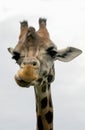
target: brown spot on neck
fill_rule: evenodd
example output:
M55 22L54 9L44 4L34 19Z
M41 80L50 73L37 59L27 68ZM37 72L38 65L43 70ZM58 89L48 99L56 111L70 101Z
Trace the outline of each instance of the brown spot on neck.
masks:
M51 101L52 103L51 97L50 86L48 90L48 83L45 82L45 80L41 86L38 86L38 90L37 88L34 89L36 89L35 93L36 97L36 108L37 112L36 110L37 122L37 127L38 129L36 130L48 130L53 129L53 109L52 105ZM44 84L45 85L44 88L45 86L45 90L43 93L42 90ZM42 126L42 128L40 127ZM41 123L41 126L40 125Z

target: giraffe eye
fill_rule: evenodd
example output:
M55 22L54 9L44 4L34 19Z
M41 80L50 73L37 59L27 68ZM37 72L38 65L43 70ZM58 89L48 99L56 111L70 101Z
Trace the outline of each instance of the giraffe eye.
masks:
M20 53L16 52L13 52L13 57L11 57L17 61L20 57Z
M48 53L52 58L56 58L55 57L57 53L57 52L54 47L50 47L45 51L47 51L47 55Z

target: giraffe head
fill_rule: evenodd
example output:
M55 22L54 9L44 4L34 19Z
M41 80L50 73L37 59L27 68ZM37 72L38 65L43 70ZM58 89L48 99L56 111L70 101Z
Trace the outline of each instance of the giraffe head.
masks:
M20 68L15 75L15 79L18 85L24 87L29 87L29 86L38 84L43 80L47 80L48 82L52 82L54 79L54 61L57 60L64 62L68 62L75 58L76 57L81 54L82 51L79 49L71 47L68 47L64 49L60 50L58 50L56 46L52 41L50 38L49 34L46 27L46 19L39 18L39 29L37 32L34 27L29 27L27 21L25 21L21 22L20 31L19 40L17 44L14 49L12 48L8 48L9 52L12 54L12 58L16 60L17 64L19 64Z

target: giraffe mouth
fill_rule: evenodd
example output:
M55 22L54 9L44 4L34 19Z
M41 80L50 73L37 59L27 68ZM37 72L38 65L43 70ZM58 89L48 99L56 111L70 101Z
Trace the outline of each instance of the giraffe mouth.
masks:
M18 76L18 74L15 75L15 80L18 85L22 87L27 87L27 88L32 84L29 82L25 81Z

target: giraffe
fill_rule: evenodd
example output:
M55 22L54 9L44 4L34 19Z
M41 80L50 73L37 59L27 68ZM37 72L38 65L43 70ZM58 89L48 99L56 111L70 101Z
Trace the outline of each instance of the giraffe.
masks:
M50 36L46 26L46 19L44 18L39 18L39 27L38 31L33 27L28 26L28 25L27 21L25 21L21 22L20 27L20 32L19 39L17 45L13 48L8 48L8 51L12 54L12 58L15 59L16 62L19 66L19 70L16 72L15 77L14 77L17 84L22 87L27 87L33 86L34 88L36 104L36 116L37 120L36 124L37 124L36 130L53 130L53 105L51 95L51 83L54 81L55 77L55 73L54 62L57 60L64 62L68 62L72 60L76 57L80 55L82 52L80 49L72 47L68 47L64 49L58 50L57 47L50 38Z

